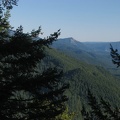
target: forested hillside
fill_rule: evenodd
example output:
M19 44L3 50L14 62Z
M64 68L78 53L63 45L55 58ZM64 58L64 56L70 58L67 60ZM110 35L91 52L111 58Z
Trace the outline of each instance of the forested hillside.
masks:
M98 66L94 66L75 59L66 55L63 53L53 49L51 49L46 52L48 54L44 61L43 60L44 65L42 66L53 66L51 67L55 66L59 69L63 69L64 71L63 82L67 82L70 84L70 88L66 93L69 97L68 105L71 111L74 111L77 115L76 120L79 120L81 117L81 108L83 104L89 109L87 105L88 100L87 99L87 92L88 88L90 89L92 93L96 96L99 101L101 97L107 101L109 101L111 105L115 107L116 106L120 107L120 81L115 78L107 71L102 67Z
M105 69L109 71L118 78L119 78L120 74L120 70L116 68L117 67L113 65L110 54L110 45L111 43L114 48L119 50L120 48L120 42L80 42L72 38L65 38L63 39L59 39L53 43L52 47L58 50L63 52L68 55L77 59L81 61L83 61L89 64L91 64L104 67Z

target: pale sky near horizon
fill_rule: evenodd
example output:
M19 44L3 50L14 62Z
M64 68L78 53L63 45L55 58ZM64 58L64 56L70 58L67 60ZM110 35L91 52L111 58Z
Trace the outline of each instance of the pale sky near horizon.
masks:
M58 37L61 38L72 37L79 41L83 42L88 41L120 41L120 0L19 0L18 5L19 6L14 6L12 10L11 11L11 15L10 22L12 26L16 28L21 25L24 27L24 32L29 32L33 29L37 29L40 25L41 26L44 33L41 37L45 37L61 28L61 35Z

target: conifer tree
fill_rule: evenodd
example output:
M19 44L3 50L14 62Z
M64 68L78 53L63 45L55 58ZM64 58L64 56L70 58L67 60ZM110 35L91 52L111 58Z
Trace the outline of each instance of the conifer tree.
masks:
M17 5L18 0L0 0L0 4L2 9L4 8L8 9L12 9L13 7L13 5Z
M81 112L83 116L84 120L95 120L93 119L97 120L95 119L100 120L120 120L120 109L117 105L116 108L112 108L110 104L102 98L101 99L99 103L96 98L93 95L89 89L88 91L88 99L89 103L88 104L90 105L91 109L90 111L86 111L83 105L82 110ZM117 67L120 67L120 53L119 55L118 50L113 48L111 44L110 46L111 54L113 64L117 65Z
M111 55L113 64L116 64L118 68L120 65L120 53L119 55L118 50L113 48L111 44L110 46L112 47L110 47L111 51Z
M47 70L39 71L37 69L37 64L41 62L41 61L45 56L45 48L50 46L48 45L52 44L52 42L56 40L60 34L60 30L52 34L48 37L43 39L42 38L36 39L41 33L41 29L39 26L38 30L34 30L30 33L23 33L23 27L21 26L17 28L12 36L9 34L9 30L10 26L7 17L5 19L5 16L1 14L0 19L0 119L3 120L50 120L54 119L59 115L63 113L66 108L65 102L69 99L64 95L64 91L69 87L67 84L63 84L61 83L62 71L60 71L55 68L48 68ZM7 4L4 5L7 6ZM11 2L10 5L12 4Z
M101 99L99 103L97 100L93 95L89 89L88 91L88 104L89 104L91 108L89 111L86 111L85 107L84 109L84 105L81 112L83 116L83 119L86 120L119 120L120 118L120 111L118 107L114 108L112 108L110 104L102 98Z

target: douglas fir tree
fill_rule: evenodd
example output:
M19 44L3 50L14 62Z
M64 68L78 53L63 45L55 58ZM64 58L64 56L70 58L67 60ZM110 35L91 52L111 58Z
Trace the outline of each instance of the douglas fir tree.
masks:
M50 120L55 119L58 115L63 113L66 107L65 102L66 100L67 102L67 98L64 94L64 92L68 87L68 85L62 84L61 85L61 80L62 72L59 71L55 68L50 68L41 72L36 70L37 66L45 56L44 50L47 47L54 41L55 41L60 34L59 30L45 39L39 39L35 40L35 39L41 32L41 28L35 31L35 30L28 34L23 33L23 27L21 26L13 32L13 35L10 35L10 26L8 20L8 16L9 16L8 12L5 14L3 14L4 10L2 9L4 5L7 9L11 9L12 5L16 4L15 0L11 0L11 2L7 0L3 0L3 5L1 2L0 24L0 119L3 120Z

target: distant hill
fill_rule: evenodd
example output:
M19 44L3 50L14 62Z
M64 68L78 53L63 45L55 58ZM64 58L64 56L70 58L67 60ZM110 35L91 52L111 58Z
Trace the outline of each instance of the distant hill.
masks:
M63 52L68 55L73 57L81 61L83 61L89 64L98 65L96 66L101 66L108 70L112 73L118 77L120 76L120 70L115 67L117 66L113 65L110 54L110 44L114 47L112 48L118 49L120 52L120 42L80 42L72 38L65 38L63 39L59 39L53 43L52 47L58 50Z
M66 49L70 49L77 50L75 49L81 50L85 50L86 52L87 49L91 50L85 45L83 45L85 44L78 41L71 37L69 38L58 39L57 41L53 42L52 46L55 48L59 49L63 48L62 49L68 50Z
M79 60L84 61L87 63L92 63L93 61L96 62L94 61L96 56L93 56L95 55L89 52L90 51L93 49L87 47L87 46L80 42L75 40L76 39L70 38L66 38L64 39L59 39L52 44L52 47L67 54L68 55L73 57Z
M84 46L85 45L93 51L96 52L100 51L98 52L110 52L110 43L113 47L114 48L120 50L120 42L119 41L117 42L83 42Z

